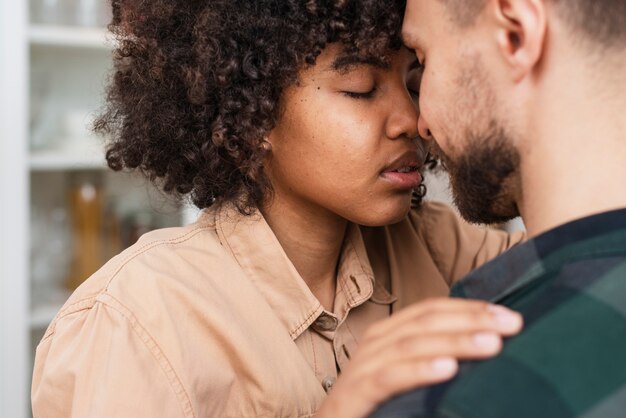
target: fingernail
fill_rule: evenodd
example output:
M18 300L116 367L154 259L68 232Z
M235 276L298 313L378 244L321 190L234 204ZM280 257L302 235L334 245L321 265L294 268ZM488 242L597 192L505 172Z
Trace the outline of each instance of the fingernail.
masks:
M473 340L476 345L484 349L496 349L500 344L500 339L497 335L490 333L480 333L473 336Z
M441 358L433 360L432 365L433 370L440 373L451 373L455 371L457 367L457 361L451 358Z
M518 328L521 324L522 320L521 315L510 310L504 307L496 305L490 305L489 309L494 315L497 322L503 327L507 329Z

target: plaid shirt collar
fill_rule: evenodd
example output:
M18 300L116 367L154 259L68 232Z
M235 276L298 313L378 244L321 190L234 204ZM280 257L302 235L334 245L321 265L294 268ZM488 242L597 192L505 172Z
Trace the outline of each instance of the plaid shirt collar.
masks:
M452 288L450 296L486 300L496 303L531 283L547 271L553 264L558 265L568 258L582 258L585 254L594 255L617 253L622 255L626 249L626 244L621 237L611 241L610 234L618 235L626 229L626 208L590 216L564 224L510 250L504 255L474 271Z

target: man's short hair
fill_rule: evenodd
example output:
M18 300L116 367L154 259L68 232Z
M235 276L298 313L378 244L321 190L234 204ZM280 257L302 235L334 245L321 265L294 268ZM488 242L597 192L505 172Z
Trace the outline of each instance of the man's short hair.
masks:
M460 26L465 27L473 25L477 17L483 9L486 3L486 0L439 0L446 5L454 22Z
M565 22L571 26L575 35L582 35L584 39L606 47L615 46L626 46L626 0L546 0L555 4L559 13ZM486 4L486 0L439 0L447 5L454 21L464 27L472 25Z

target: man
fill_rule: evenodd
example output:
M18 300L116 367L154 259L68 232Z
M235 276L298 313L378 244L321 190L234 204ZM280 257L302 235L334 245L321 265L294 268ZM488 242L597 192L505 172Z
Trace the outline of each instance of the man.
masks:
M456 379L449 383L403 395L380 408L375 417L536 418L586 417L607 418L626 416L626 147L626 0L408 0L403 36L424 67L421 89L419 130L423 137L436 140L443 163L448 167L456 201L464 217L473 222L500 222L522 214L531 240L471 274L451 292L453 296L486 299L512 307L525 315L526 330L519 336L507 341L501 356L489 361L463 364Z

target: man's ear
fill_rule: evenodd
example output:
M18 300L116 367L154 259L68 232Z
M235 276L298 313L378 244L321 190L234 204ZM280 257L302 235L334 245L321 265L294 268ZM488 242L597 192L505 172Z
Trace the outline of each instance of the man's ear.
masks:
M545 0L491 0L497 27L497 44L504 59L511 68L514 81L518 81L530 73L539 62L543 54L547 31L546 10Z

